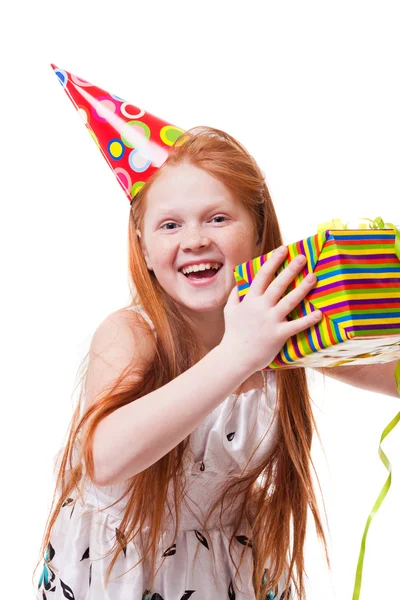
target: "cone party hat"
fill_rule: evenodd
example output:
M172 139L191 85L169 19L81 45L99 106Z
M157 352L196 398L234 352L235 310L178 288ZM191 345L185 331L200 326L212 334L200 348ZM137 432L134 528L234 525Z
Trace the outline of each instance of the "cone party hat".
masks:
M183 132L183 130L145 111L115 95L108 92L52 64L52 67L62 86L77 110L87 128L131 203L137 193L151 176L165 161L173 144Z

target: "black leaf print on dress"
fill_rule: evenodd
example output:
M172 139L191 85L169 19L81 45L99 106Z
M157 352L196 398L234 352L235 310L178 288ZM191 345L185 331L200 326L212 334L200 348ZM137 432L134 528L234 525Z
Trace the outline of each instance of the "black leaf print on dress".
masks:
M163 556L168 557L166 556L171 556L175 554L176 554L176 544L174 544L168 548L167 549L163 554Z
M228 592L228 594L229 600L234 600L236 599L236 595L232 584L232 579L229 585Z
M64 507L70 504L74 501L74 500L75 499L70 497L66 499L62 505L62 507Z
M205 471L205 465L203 461L202 461L200 465L200 469L201 471Z
M252 548L252 540L250 540L247 536L243 535L238 535L240 536L235 536L238 542L243 545L248 546Z
M180 600L188 600L195 591L196 590L185 590L185 592L183 596L182 596Z
M232 439L233 439L235 435L235 431L233 432L232 432L228 434L227 433L227 437L228 441L232 441Z
M126 544L127 546L126 538L118 528L116 528L116 536L118 540L123 546L122 550L123 550L125 558L126 558Z
M46 560L47 562L51 562L55 555L55 551L53 547L49 541L49 543L47 547Z
M63 590L64 597L68 599L69 600L75 600L75 597L71 588L60 579L60 583Z
M151 600L164 600L162 596L160 594L156 593L154 593L151 598Z
M208 543L206 539L199 531L195 530L195 534L198 540L208 549L209 549Z
M288 589L288 593L287 595L284 591L282 594L280 598L280 600L290 600L291 598L291 585L289 585Z
M89 558L89 547L88 547L82 556L81 561L85 559Z
M92 570L92 564L90 564L89 571L89 588L91 584Z

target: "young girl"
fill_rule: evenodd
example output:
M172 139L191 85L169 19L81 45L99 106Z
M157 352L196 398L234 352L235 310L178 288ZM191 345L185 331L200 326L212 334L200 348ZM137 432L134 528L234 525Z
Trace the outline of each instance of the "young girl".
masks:
M308 506L330 562L313 488L310 451L315 424L304 368L263 372L291 336L315 324L321 317L320 312L289 322L286 317L316 283L312 276L284 297L286 289L305 264L298 256L277 278L273 277L286 256L286 248L281 248L262 266L243 301L239 302L233 274L234 266L279 247L283 239L262 171L241 144L222 131L203 127L190 130L177 142L166 162L149 180L132 203L129 226L129 265L132 287L132 305L110 314L96 329L91 344L85 382L60 462L55 494L41 549L44 564L37 591L37 599L160 600L275 599L304 598L304 547Z

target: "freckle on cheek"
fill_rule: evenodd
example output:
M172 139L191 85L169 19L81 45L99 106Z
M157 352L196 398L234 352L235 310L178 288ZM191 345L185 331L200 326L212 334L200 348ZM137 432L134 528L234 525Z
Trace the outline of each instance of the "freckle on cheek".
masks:
M241 241L239 242L246 241L248 239L248 235L245 232L241 231L236 235L236 242Z
M249 243L248 235L244 232L239 231L235 236L234 240L232 240L231 247L234 248L241 248L244 246L248 245Z

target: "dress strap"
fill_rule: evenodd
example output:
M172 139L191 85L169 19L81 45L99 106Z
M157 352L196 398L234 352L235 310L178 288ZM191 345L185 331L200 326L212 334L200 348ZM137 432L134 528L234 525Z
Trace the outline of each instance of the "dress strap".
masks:
M264 385L263 387L266 394L267 391L267 372L265 370L261 370L262 375L263 377Z
M140 313L141 315L147 322L154 332L155 332L155 328L153 323L150 318L145 311L142 305L138 304L140 305L134 305L130 307L133 310Z

